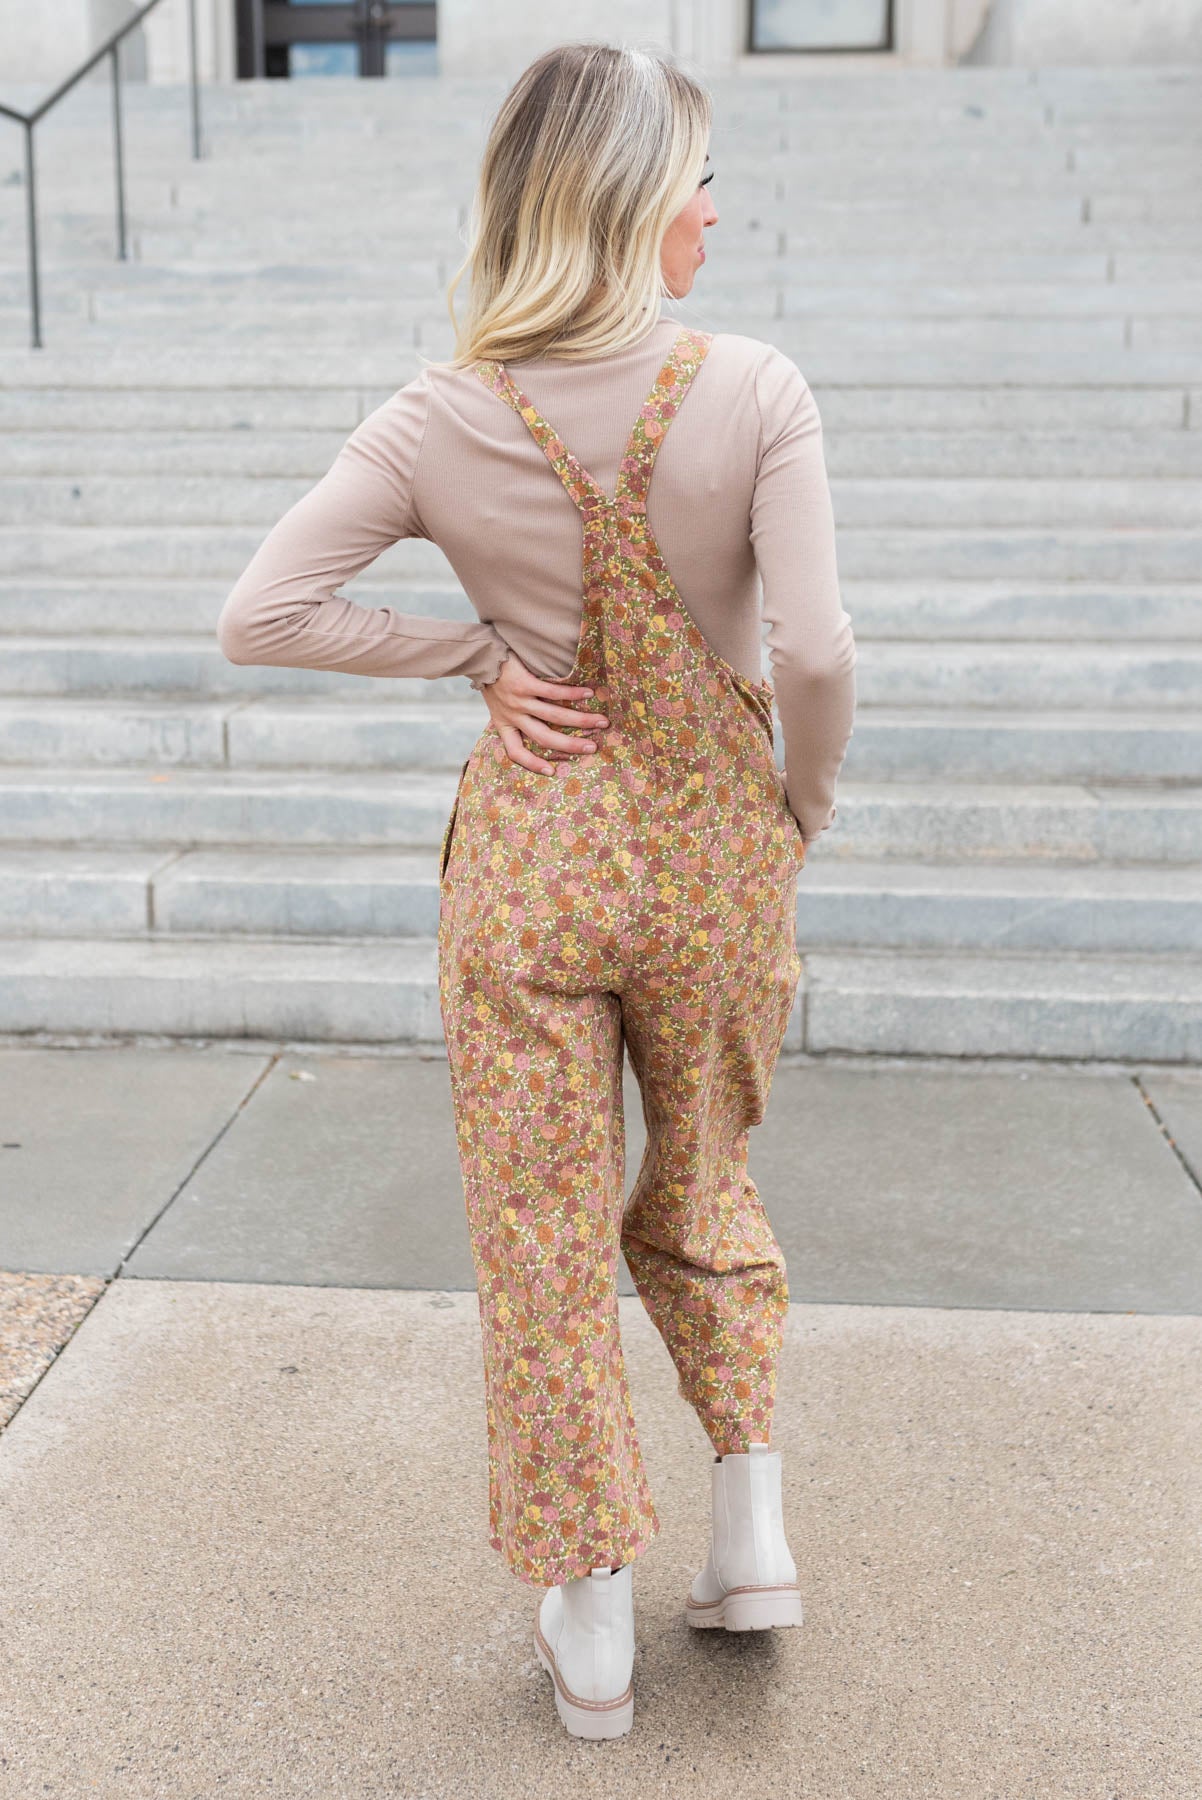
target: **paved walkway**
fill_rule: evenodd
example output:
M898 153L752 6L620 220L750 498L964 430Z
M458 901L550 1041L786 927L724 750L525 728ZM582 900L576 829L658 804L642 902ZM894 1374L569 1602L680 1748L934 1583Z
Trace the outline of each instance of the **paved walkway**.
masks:
M0 1445L0 1679L6 1698L0 1796L307 1797L785 1794L811 1800L1196 1800L1202 1711L1198 1357L1202 1335L1202 1075L1185 1071L782 1061L750 1161L789 1258L793 1298L775 1431L786 1451L787 1515L808 1609L802 1632L743 1639L688 1631L680 1602L705 1547L709 1453L656 1334L624 1279L623 1334L662 1532L638 1568L635 1732L613 1745L580 1745L564 1736L529 1641L535 1596L487 1548L479 1340L444 1061L237 1045L41 1049L12 1044L0 1059ZM636 1089L627 1071L628 1180L643 1147Z

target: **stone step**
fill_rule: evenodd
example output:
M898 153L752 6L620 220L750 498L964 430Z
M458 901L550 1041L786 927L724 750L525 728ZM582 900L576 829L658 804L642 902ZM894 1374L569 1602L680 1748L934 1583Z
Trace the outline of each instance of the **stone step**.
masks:
M12 1033L131 1034L320 1042L443 1043L435 945L429 940L112 940L99 957L93 939L0 939L0 1030ZM1202 959L1152 956L947 954L885 951L855 955L807 954L784 1047L809 1052L980 1055L1179 1062L1202 1058Z
M293 309L228 307L163 321L125 314L124 309L91 301L87 317L76 305L52 320L43 314L44 335L63 346L73 343L112 347L140 340L151 330L169 341L182 333L190 344L222 344L234 331L243 345L258 343L274 350L291 343L299 352L317 347L325 352L353 346L367 337L421 345L433 354L450 354L450 345L443 343L442 309L432 306L411 321L402 317L395 306L371 316L334 307L305 316ZM1076 352L1092 342L1099 354L1128 354L1119 348L1125 343L1156 352L1201 349L1196 322L1185 317L1117 318L1080 320L1028 320L999 323L994 319L813 321L803 341L795 339L789 348L797 361L808 364L862 345L866 351L879 352L889 345L942 354L1053 350L1059 345ZM27 313L22 307L0 309L0 344L18 345L27 339ZM728 325L721 310L711 307L698 323L708 330L733 329L746 322L748 333L762 339L769 335L758 319L743 320L733 311Z
M169 698L33 696L0 700L0 764L23 766L284 769L459 769L485 723L479 703L310 699L182 700ZM941 779L952 769L960 780L993 782L1202 781L1202 711L1158 709L1147 713L1018 711L889 707L860 702L843 776L862 781Z
M0 392L10 389L149 390L268 388L343 389L374 387L390 393L422 371L421 356L443 357L453 348L448 331L440 343L420 346L370 343L325 353L316 368L291 346L251 348L238 344L207 348L203 359L181 355L179 346L158 340L131 345L49 347L37 352L18 347L0 352ZM765 320L759 334L748 317L743 331L771 342L796 361L812 387L927 389L970 386L1002 392L1016 386L1060 390L1169 388L1180 397L1188 388L1202 386L1202 352L1134 351L963 350L901 346L879 350L810 350L803 322L779 319ZM1065 428L1057 401L1057 429Z
M1123 530L1134 527L1197 527L1202 520L1202 481L1161 477L1118 478L1008 477L1002 480L964 476L842 475L832 470L830 482L837 528L957 530L1048 526ZM166 526L268 526L308 492L322 470L300 476L171 473L142 475L136 484L123 475L9 476L0 492L0 527L28 529L40 521L56 528Z
M753 295L767 287L789 293L794 307L829 310L837 294L855 312L877 313L886 298L922 312L1014 310L1110 312L1120 299L1140 310L1179 312L1202 277L1202 249L1131 250L1076 249L1028 251L979 245L968 251L942 241L919 252L903 247L878 251L859 245L798 253L761 234L732 254L719 238L707 260L703 283L685 304L690 317L701 303L732 292ZM442 258L405 256L382 273L380 261L364 262L353 252L337 260L299 264L249 246L241 253L209 260L193 256L171 263L115 261L108 210L104 226L89 223L87 235L95 244L81 259L72 235L61 246L39 243L46 282L43 305L65 304L75 292L194 295L235 290L268 291L277 297L352 304L358 299L438 293L455 260L450 245ZM0 299L15 306L27 296L27 275L21 256L0 260Z
M707 77L723 135L721 167L734 158L747 159L756 139L766 145L789 133L789 143L810 151L835 139L853 156L869 131L894 139L900 150L932 150L949 141L965 155L992 153L1000 132L1007 132L1019 157L1045 154L1062 145L1090 141L1083 129L1103 120L1110 129L1104 145L1110 157L1140 138L1178 152L1190 143L1197 122L1191 108L1197 90L1157 88L1140 107L1115 110L1101 91L1074 99L1072 117L1042 85L1045 69L1021 91L1002 86L1009 73L1000 67L939 69L940 83L925 89L920 68L879 70L861 86L840 67L809 60L784 79L758 62L753 79L745 72ZM334 92L338 77L304 82L305 108L292 101L257 109L240 105L241 90L279 84L238 82L239 104L230 105L231 84L204 84L204 116L237 136L215 135L204 168L233 160L234 149L316 160L327 142L348 155L366 137L410 138L430 144L432 156L460 144L490 98L503 97L506 85L472 78L465 86L442 84L441 105L427 73L413 68L402 83L371 84L377 92L361 100ZM178 150L176 124L187 117L185 89L154 83L153 90L171 98L153 109L144 104L145 83L126 86L130 114L143 125L151 153ZM73 96L53 114L59 129L47 143L47 155L66 159L109 121L102 107L87 109ZM1134 70L1126 67L1109 71L1125 87ZM968 76L984 77L974 90Z
M1013 284L1115 283L1147 287L1202 278L1202 251L1176 243L1162 249L1116 250L1093 244L1087 231L1063 246L1037 248L987 243L967 249L951 234L933 242L883 246L866 233L862 241L801 253L759 229L745 244L749 278L758 282L767 271L796 287L915 285L933 290L942 285L979 286L985 291ZM284 257L252 241L238 256L117 264L114 253L111 176L107 175L97 214L70 217L104 248L81 256L69 235L61 248L40 243L45 271L58 279L77 275L134 290L167 286L185 287L189 278L227 282L251 275L300 290L321 287L341 295L395 291L377 258L365 256L362 239L336 264L311 256L298 263L294 244ZM424 255L408 253L395 264L396 292L439 283L463 254L460 241L447 240L435 255L427 245ZM710 235L716 263L707 261L703 286L690 296L689 305L731 276L725 217ZM1197 158L1192 146L1184 152L1184 164L1158 174L1147 146L1139 145L1133 153L1150 159L1148 181L1154 185L1190 177ZM20 298L21 261L14 257L5 276L9 298ZM755 175L746 196L748 211L755 212L763 177ZM880 177L876 154L856 184ZM465 166L461 175L445 177L469 188L472 171ZM801 174L805 166L790 152L791 165ZM929 153L922 153L918 165L929 171ZM189 215L180 215L172 224L186 225ZM1039 179L1055 178L1048 166ZM807 177L807 191L821 184ZM312 192L312 181L303 181L306 195Z
M778 114L840 124L850 116L884 123L929 121L979 134L998 124L1066 125L1100 118L1115 126L1132 121L1147 129L1170 117L1188 127L1196 117L1190 109L1197 82L1192 65L1157 63L1117 67L1086 63L1038 66L965 64L951 68L860 64L822 59L785 72L758 63L754 80L743 71L716 74L706 82L718 102L763 125ZM460 119L489 95L503 95L506 85L501 76L441 77L416 68L402 80L371 82L337 74L304 83L305 108L296 106L295 85L284 82L206 83L204 92L212 117L235 124L244 132L282 125L307 136L316 124L329 129L338 121L366 135L388 121ZM185 83L134 84L126 89L131 116L166 126L187 106ZM70 124L107 120L107 81L100 77L74 90L55 116ZM44 83L6 81L5 92L15 106L34 104L45 92Z
M243 346L258 343L277 349L292 342L299 352L309 345L351 348L370 338L426 346L443 336L444 309L435 299L387 301L376 305L301 307L290 303L221 301L191 309L128 305L126 297L103 294L62 309L55 344L115 345L142 340L152 331L168 341L182 333L190 341L225 343L233 331ZM879 353L890 346L920 351L996 353L1094 349L1100 355L1121 354L1128 343L1156 350L1197 349L1189 317L1152 318L1115 314L1105 317L1000 319L996 317L807 317L800 361L860 348ZM733 330L764 339L770 335L759 316L750 316L746 295L728 303L708 299L697 324L710 331ZM17 304L0 308L0 341L20 345L28 310ZM767 311L766 295L755 313Z
M869 287L850 279L834 283L791 275L768 263L752 272L714 246L707 254L704 293L690 297L690 309L736 319L764 309L769 295L777 296L781 314L827 325L850 318L871 320L878 328L893 319L903 326L934 320L1038 320L1192 317L1202 308L1202 285L1198 281L1148 282L1073 281L999 284L989 281L938 283L929 279L911 283L881 282ZM244 309L252 317L273 309L311 323L333 305L354 319L437 317L442 274L431 264L415 264L394 283L380 280L300 281L292 271L179 271L141 265L132 280L121 270L106 277L94 268L81 272L72 291L93 301L89 316L102 320L111 313L167 323L185 312L190 320L225 306ZM0 304L18 307L26 297L11 270L0 279ZM60 282L47 302L66 303Z
M256 343L275 350L292 343L299 353L312 346L327 350L352 347L367 337L418 345L449 354L450 345L443 345L442 309L431 302L407 318L399 305L353 311L333 305L308 312L269 305L253 308L232 304L166 319L127 312L123 304L89 300L87 316L74 306L55 319L54 343L105 346L137 341L153 331L168 342L182 333L189 343L223 344L234 331L244 346ZM876 354L891 346L941 354L1051 351L1060 346L1075 353L1091 343L1099 355L1124 354L1123 344L1158 351L1199 349L1194 321L1186 317L1116 317L1103 319L1024 319L1000 322L993 318L809 320L803 341L793 336L792 353L803 364L859 347ZM758 318L748 319L740 309L710 306L698 324L712 332L746 326L746 333L765 340L770 334ZM25 308L0 308L0 342L19 345L28 322Z
M895 134L895 157L877 168L875 194L913 198L906 179L935 167L945 176L940 195L971 193L974 176L990 196L1012 202L1021 178L1045 177L1050 191L1155 192L1155 175L1168 169L1188 174L1190 144L1184 136L1152 141L1153 162L1146 169L1130 154L1134 140L1126 140L1126 162L1111 159L1109 166L1050 134L1032 138L1016 131L1009 162L994 143L947 140L907 144L903 134ZM751 185L759 173L762 191L769 175L788 178L802 172L826 192L844 192L860 204L871 198L863 179L872 169L874 150L847 139L840 159L830 159L831 134L819 128L809 140L794 127L762 120L735 135L724 129L719 175L724 195L731 184ZM247 134L245 165L287 181L298 173L312 183L311 192L326 207L348 196L339 183L362 144L333 128L317 143L282 142ZM215 154L201 161L169 166L165 153L154 169L156 178L167 178L180 210L206 206L214 195L238 198L239 159L230 156L228 138L214 143ZM472 166L461 129L424 123L419 133L402 126L387 135L397 146L422 142L428 157L414 173L414 183L427 184L432 173L445 177ZM103 189L93 173L87 192L101 199Z
M844 290L858 307L871 306L873 289L908 291L937 303L942 289L962 289L998 301L1029 288L1052 295L1071 289L1083 298L1095 291L1101 304L1117 288L1155 295L1202 280L1202 253L1178 250L1129 259L1091 249L1031 253L1020 250L965 251L950 243L923 254L885 253L860 245L840 253L800 257L763 243L752 249L745 279L788 285L794 292ZM344 301L354 296L431 291L450 273L445 259L415 256L387 269L360 254L334 265L253 256L211 264L190 260L182 265L69 259L46 254L41 265L57 284L81 283L89 288L111 287L134 293L229 287L244 282L265 283L281 294L325 296ZM27 291L25 270L16 265L0 271L0 297L18 302ZM737 276L715 246L716 267L706 263L705 288L737 285Z
M828 860L809 859L799 882L798 925L802 949L891 947L941 951L1044 951L1126 953L1137 947L1142 953L1202 953L1202 864L1189 868L1031 865L941 865L921 862Z
M857 694L865 704L901 707L1098 708L1142 709L1154 705L1181 707L1196 703L1202 692L1202 646L1196 642L1141 644L892 642L868 639L858 647ZM382 690L381 701L417 701L430 706L473 695L468 677L383 679L319 669L233 664L226 658L212 633L194 639L185 636L7 637L0 682L7 695L110 695L117 693L219 695L367 693L367 684Z
M439 843L455 790L454 771L321 770L0 768L0 843L33 845L87 843L112 848L148 845L267 847L410 847ZM840 784L837 822L811 847L811 860L913 859L916 844L931 861L1033 861L1192 864L1202 861L1202 788L1195 784L992 784L943 780L873 783L849 781Z
M867 486L850 489L850 481L881 483L881 499L886 499L883 483L975 483L1005 479L1015 487L1003 500L1008 511L1016 504L1021 483L1023 505L1030 497L1026 490L1042 483L1056 494L1057 517L1084 517L1083 496L1088 486L1105 480L1113 492L1118 481L1125 487L1124 512L1129 502L1139 516L1150 501L1136 493L1135 477L1148 485L1169 477L1183 490L1202 475L1202 434L1178 429L1112 436L1026 432L1012 426L1009 435L945 429L924 431L895 429L831 431L824 416L824 457L833 488L863 504ZM1060 513L1060 500L1069 501L1069 488L1074 490L1067 512ZM154 444L143 445L148 467ZM1153 503L1168 499L1161 492ZM36 455L36 446L25 455Z
M260 693L353 695L437 704L456 698L467 701L474 693L466 676L447 676L435 681L417 677L377 678L328 670L233 664L222 654L213 629L199 636L101 635L93 637L6 637L0 679L8 694L111 696L116 693L187 696L240 696L247 700Z
M1033 459L1074 435L1088 434L1091 458L1143 452L1137 434L1154 434L1154 441L1193 457L1198 436L1185 428L1188 419L1202 420L1202 402L1191 411L1182 388L1081 387L1058 390L1052 406L1044 387L962 386L834 386L810 379L822 415L829 455L851 434L892 436L902 443L918 434L977 434L981 443L1018 460L1017 473L1024 472L1023 455L1028 449ZM410 378L405 371L385 386L310 388L294 385L182 389L76 387L66 377L62 386L5 387L0 352L0 426L11 440L24 433L35 457L41 439L64 434L81 447L89 470L101 467L93 458L109 443L115 455L153 455L155 444L141 435L218 433L244 440L244 455L253 457L259 435L287 430L320 431L336 450L361 420ZM1175 472L1193 473L1193 463Z
M1025 199L995 215L969 206L917 214L901 203L882 202L872 211L854 211L839 199L825 204L800 184L792 200L757 204L754 215L729 208L722 229L723 256L795 256L844 256L868 243L890 256L939 256L949 241L990 254L1043 254L1048 257L1087 251L1112 256L1185 250L1202 255L1202 224L1183 210L1160 216L1094 221L1083 216L1088 203L1072 199L1053 209L1035 209ZM373 241L383 258L403 260L416 231L422 242L459 261L455 206L434 213L406 209L404 222L390 221L374 207L361 207L334 221L304 221L304 188L282 195L273 216L242 222L216 212L209 221L187 218L172 225L132 225L129 250L140 263L237 263L255 257L325 261L362 256L364 241ZM57 224L48 234L61 256L74 255L81 239L98 248L107 244L100 218L69 232ZM15 229L0 238L0 258L12 265L20 260L20 237Z
M99 956L94 939L0 939L0 1031L255 1038L347 1042L440 1044L443 1040L436 975L435 948L429 939L281 942L168 939L108 941Z
M857 637L907 639L918 637L1038 642L1064 639L1083 641L1176 639L1186 642L1202 633L1202 583L1118 585L1084 581L955 581L854 578L845 571L840 557L841 596L856 625Z
M237 699L188 701L175 698L0 698L0 763L11 765L182 768L330 768L458 770L488 719L480 700L383 703L350 699L344 704L316 698L312 704Z
M8 848L0 866L0 936L211 936L408 938L437 935L439 902L436 846L415 850L176 850L163 846L119 851L73 847ZM834 947L996 951L1141 952L1202 954L1202 868L1029 865L950 866L925 863L814 861L805 868L798 890L798 943L805 952Z
M904 953L884 951L860 954L819 953L805 957L804 1048L812 1052L1051 1057L1197 1062L1202 1056L1202 960L1182 957L1069 955Z
M926 163L955 182L974 169L1002 188L1010 154L1020 176L1044 170L1096 189L1145 189L1157 168L1177 168L1196 139L1189 120L1169 111L1163 119L1121 120L1098 115L1075 124L1047 119L1047 105L1024 113L993 112L985 119L968 120L955 108L943 118L916 109L889 117L848 102L848 112L835 117L815 99L803 118L794 113L783 95L761 115L743 88L715 121L716 165L724 194L729 182L750 180L759 151L767 173L800 168L834 187L852 173L868 175L873 155L888 146L903 170ZM348 117L334 110L304 125L289 118L231 120L207 114L206 155L197 163L188 153L186 108L158 125L147 122L138 136L142 175L177 183L182 202L228 191L239 165L256 175L287 180L295 171L327 183L342 172L353 173L357 154L409 153L415 187L447 170L469 175L483 140L483 113L451 118L418 108ZM46 168L66 176L92 147L90 193L103 194L95 169L95 139L111 125L108 118L85 126L60 119L57 133L45 136ZM886 158L878 170L882 191L889 191L899 172ZM14 150L6 144L8 166L13 167ZM1150 156L1147 168L1138 159L1140 149Z
M447 273L443 262L432 256L414 256L387 272L369 262L354 269L264 261L248 266L194 268L115 261L68 261L46 256L40 266L50 281L42 303L50 307L70 292L123 294L138 299L160 296L222 298L238 292L253 296L268 291L278 298L317 303L354 303L357 299L437 294ZM1090 283L1073 280L1070 264L1063 276L1053 267L1046 272L1048 278L1028 284L1036 289L1059 293L1066 283L1105 293L1113 287L1104 264L1093 269ZM28 298L27 271L18 266L0 267L0 301L10 306ZM1174 290L1188 296L1194 284L1188 279L1166 284L1133 280L1122 284L1125 292L1147 294L1152 305L1156 294Z
M1058 641L1195 640L1202 638L1202 582L1121 586L1102 583L856 579L842 574L841 593L860 638ZM0 633L27 636L35 625L39 638L107 635L119 624L118 636L205 636L213 630L230 583L217 578L82 576L78 579L12 575L0 588ZM383 582L369 572L341 585L340 592L364 605L395 605L407 613L470 620L474 615L462 590L455 582L395 576Z
M780 203L813 194L828 203L839 199L855 210L874 212L885 202L911 203L915 179L938 180L931 201L938 214L969 207L976 198L983 206L1012 210L1018 193L1028 192L1040 216L1061 219L1064 201L1103 201L1116 197L1144 202L1152 212L1181 209L1173 182L1189 188L1192 144L1169 137L1151 140L1143 168L1133 154L1138 140L1128 139L1126 163L1086 166L1073 144L1052 141L982 145L953 141L907 144L896 137L885 160L877 145L834 144L820 133L811 140L787 130L748 132L743 142L728 135L720 154L721 203L752 209L769 195ZM211 216L238 203L251 171L260 178L239 217L269 217L272 196L304 191L313 206L328 214L346 201L358 146L331 135L323 155L296 145L257 143L238 167L228 156L172 168L166 155L144 173L147 211L158 223L166 210L188 217ZM462 144L450 145L432 135L422 148L430 163L421 170L421 193L428 193L431 174L450 190L470 188L472 166ZM104 183L93 179L74 197L81 210L104 211ZM402 154L415 151L413 136L397 133L389 140Z
M738 258L749 258L748 277L756 280L766 264L782 260L802 263L810 255L832 264L872 252L878 257L940 266L954 244L961 251L980 251L980 263L1021 257L1121 259L1124 276L1148 280L1143 261L1181 253L1192 260L1202 256L1202 232L1183 211L1153 211L1139 196L1073 195L1030 216L1025 203L994 215L974 196L935 214L915 216L901 199L885 199L873 212L858 212L845 195L818 196L800 173L791 193L768 209L761 205L762 192L749 180L742 200L725 188L723 218L711 240L718 269L729 278ZM257 217L228 218L220 200L211 214L169 212L134 205L127 214L127 245L132 262L145 268L233 269L295 261L296 239L279 223L279 215L307 204L307 184L299 180L270 186L270 210ZM315 224L306 240L306 259L317 266L353 265L362 259L364 242L378 238L382 256L401 263L414 240L422 245L423 261L434 254L446 275L462 259L460 209L443 201L425 207L416 199L406 210L406 227L383 225L379 211L350 208L344 220ZM72 265L111 274L118 259L111 203L75 217L52 216L38 232L49 272ZM13 271L21 268L24 223L15 215L0 225L0 264ZM465 167L454 184L469 192L473 173ZM692 298L695 305L711 291L704 283ZM1094 218L1095 207L1115 216ZM1117 279L1118 261L1106 262Z
M894 138L901 148L928 137L930 148L951 140L966 153L991 146L1004 131L1018 152L1086 140L1092 127L1105 123L1108 152L1135 136L1157 142L1167 126L1176 128L1165 142L1186 145L1196 133L1194 65L1139 87L1140 68L1091 66L1091 76L1110 75L1112 89L1096 84L1068 94L1051 83L1075 69L962 65L949 69L863 67L854 73L844 59L795 58L787 75L757 59L752 77L745 69L706 77L723 131L722 169L754 132L765 142L787 128L800 147L837 138L853 155L867 131ZM206 83L202 91L205 118L236 133L238 149L259 146L317 156L326 140L348 150L365 137L412 135L436 146L463 139L465 121L476 121L479 109L504 95L505 82L476 76L452 83L414 66L401 82L367 83L330 76L304 83L305 108L295 103L295 83ZM186 117L187 91L182 85L132 83L125 87L126 105L156 145L171 146L177 121ZM53 115L58 125L47 154L77 150L76 136L107 124L108 116L96 97L106 83L97 79L89 90L76 90ZM230 159L232 138L214 137L212 160ZM354 86L373 88L362 100L352 93ZM31 102L46 90L28 86Z
M925 157L928 186L921 209L913 205L915 154L890 177L875 151L864 149L836 173L820 168L814 152L800 160L788 145L760 140L762 168L753 167L750 157L723 167L719 222L713 236L725 244L746 235L799 227L836 232L882 248L901 214L915 227L910 254L926 240L976 238L1016 249L1092 249L1105 225L1129 228L1193 223L1177 188L1164 189L1153 174L1141 180L1085 176L1068 168L1065 149L1055 149L1012 170L1006 168L1007 146L964 171L951 144ZM173 183L162 182L162 171L144 170L136 223L156 250L161 235L206 233L228 241L288 241L283 203L308 201L306 242L350 241L356 228L374 225L382 243L403 243L405 223L442 229L461 212L471 190L476 165L468 156L439 157L434 167L407 183L404 215L373 211L370 191L354 188L355 154L331 143L325 163L302 157L289 164L284 149L242 159L239 167L179 165ZM69 217L76 221L105 218L103 188L93 183L73 204ZM1178 161L1177 174L1188 202L1190 170ZM397 138L396 153L414 155L414 148ZM999 226L993 237L980 228L987 221ZM844 154L831 148L825 154L834 163ZM1025 239L1017 229L1025 220L1031 230ZM230 193L238 174L242 184L239 194Z
M1042 480L1081 490L1101 479L1128 483L1137 508L1142 503L1133 477L1147 484L1167 479L1180 486L1202 481L1202 434L1176 428L1121 435L1031 433L901 429L888 426L875 430L827 431L823 448L829 476L846 494L849 480L906 481L914 479L956 481L1009 478L1031 490ZM164 430L114 434L52 429L12 432L0 444L0 478L77 483L138 477L140 485L223 477L231 487L233 477L283 478L310 485L330 467L353 427L353 420L342 430ZM67 486L68 507L54 517L71 517L76 503Z
M839 566L841 578L984 582L1194 583L1202 566L1202 524L1196 529L1136 527L1005 527L969 529L847 527L839 533ZM21 577L223 577L233 586L275 520L265 515L260 526L0 526L0 578ZM371 566L378 577L393 576L400 582L449 577L449 563L433 543L413 538L387 547Z
M1013 220L1026 200L1032 221L1048 229L1072 230L1110 201L1130 203L1115 215L1123 221L1183 212L1171 182L1187 186L1192 173L1188 146L1160 141L1155 167L1142 173L1071 169L1068 147L1050 144L1027 154L1014 147L1012 164L1002 146L961 155L955 145L896 146L885 163L874 148L835 147L815 142L803 148L758 134L749 144L721 155L721 200L730 214L771 222L801 206L872 220L889 209L912 204L914 180L924 175L933 184L922 216L945 220L971 219L976 208ZM367 216L369 201L351 182L362 147L332 138L321 152L305 152L289 145L259 146L237 159L172 160L167 150L156 162L131 166L127 195L127 210L150 230L197 225L219 229L280 228L280 202L307 201L318 230L335 230ZM424 165L406 184L406 216L431 217L456 207L471 191L475 166L462 145L451 148L434 142L420 146ZM69 188L73 218L112 219L111 173L102 159L96 172ZM415 157L419 148L411 136L395 134L388 145L401 157ZM46 184L72 180L60 163L60 173L44 172Z
M1202 781L1202 715L1199 711L1111 712L1007 711L859 705L843 771L847 779L866 782L945 780L952 770L959 780L989 783L1049 783L1155 781L1196 783Z
M687 300L687 309L736 302L753 311L762 291L780 292L790 314L890 316L1189 314L1197 310L1200 275L1170 265L1160 277L1134 261L1119 275L1109 255L1074 251L1027 256L1013 252L969 258L947 248L914 258L853 251L803 262L762 243L750 258L732 256L718 227L709 237L704 275ZM76 261L47 255L42 266L49 280L43 303L53 308L75 292L167 312L231 301L353 309L399 299L423 299L428 307L439 297L449 271L446 258L413 256L394 268L363 261L342 265L247 259L206 266L193 260L183 265L89 259ZM19 306L27 297L27 272L17 265L0 268L0 303Z

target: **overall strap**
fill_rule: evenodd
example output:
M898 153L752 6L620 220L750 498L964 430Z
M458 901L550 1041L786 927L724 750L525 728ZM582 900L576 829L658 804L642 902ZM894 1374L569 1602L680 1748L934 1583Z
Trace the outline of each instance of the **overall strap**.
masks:
M669 426L709 350L713 335L686 326L681 329L636 420L622 457L615 501L623 513L645 513L648 489L653 465Z
M667 429L708 350L713 336L689 327L682 327L636 420L622 455L616 493L613 502L568 448L550 423L537 411L499 360L480 360L474 367L483 383L507 402L524 421L574 502L588 519L617 505L622 512L644 512L651 469Z

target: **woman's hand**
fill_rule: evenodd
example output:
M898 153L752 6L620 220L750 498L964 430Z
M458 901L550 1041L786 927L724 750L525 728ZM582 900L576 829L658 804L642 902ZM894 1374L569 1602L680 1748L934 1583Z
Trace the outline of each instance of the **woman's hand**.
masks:
M572 737L552 728L556 723L605 727L609 722L605 715L567 707L566 700L590 697L591 688L549 681L533 674L510 648L496 680L477 689L483 694L492 720L511 761L537 772L553 773L557 764L540 758L522 743L522 733L548 748L574 755L590 755L597 748L593 738Z

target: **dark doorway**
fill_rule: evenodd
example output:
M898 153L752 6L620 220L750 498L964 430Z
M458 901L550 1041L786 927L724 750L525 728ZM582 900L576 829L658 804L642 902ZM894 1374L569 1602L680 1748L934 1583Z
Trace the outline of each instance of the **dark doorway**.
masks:
M333 76L383 77L399 73L432 71L436 31L436 4L423 0L236 0L236 65L238 78L287 78Z

